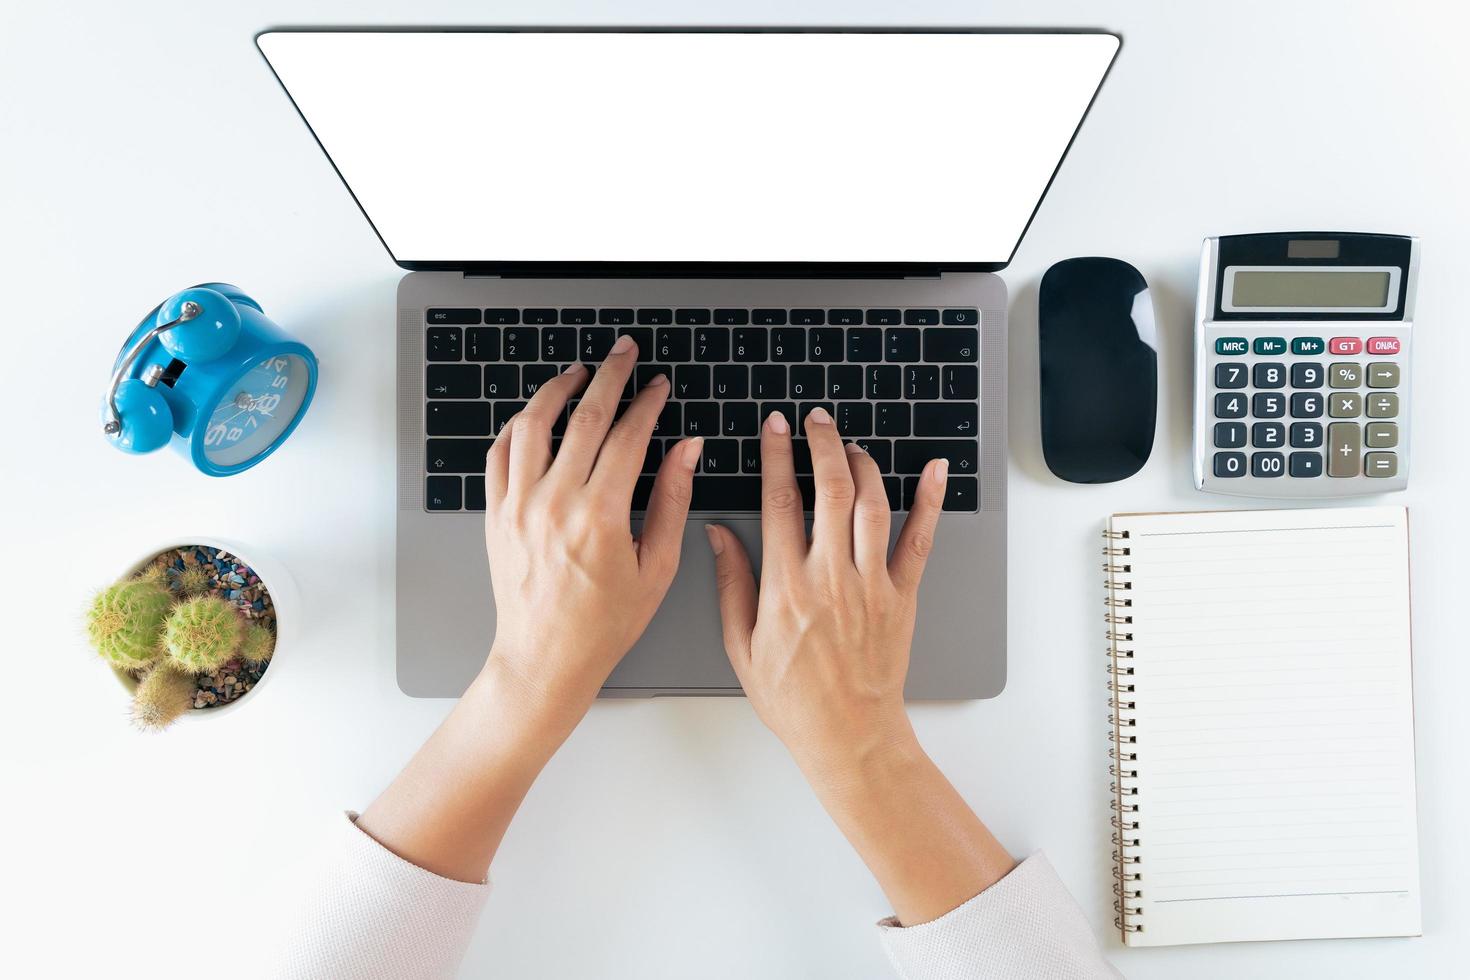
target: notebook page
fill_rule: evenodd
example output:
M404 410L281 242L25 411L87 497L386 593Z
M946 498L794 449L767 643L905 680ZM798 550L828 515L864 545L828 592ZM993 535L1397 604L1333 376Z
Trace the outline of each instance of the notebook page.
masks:
M1361 508L1116 516L1111 528L1128 534L1131 606L1137 797L1137 865L1136 931L1125 936L1129 945L1420 934L1406 511L1400 507Z

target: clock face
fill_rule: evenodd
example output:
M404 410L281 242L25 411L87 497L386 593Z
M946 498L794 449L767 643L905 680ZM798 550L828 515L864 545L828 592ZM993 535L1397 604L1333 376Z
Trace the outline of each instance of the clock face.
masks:
M209 461L221 467L231 467L246 462L270 448L290 424L300 410L309 385L309 373L306 361L297 355L285 354L265 359L239 378L211 413L204 433L204 453Z

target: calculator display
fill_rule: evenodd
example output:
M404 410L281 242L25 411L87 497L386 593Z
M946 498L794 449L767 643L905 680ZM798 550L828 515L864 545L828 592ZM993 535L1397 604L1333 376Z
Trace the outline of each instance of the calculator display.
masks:
M1388 306L1392 274L1387 270L1285 269L1276 270L1236 270L1233 275L1232 309L1267 308L1382 308Z

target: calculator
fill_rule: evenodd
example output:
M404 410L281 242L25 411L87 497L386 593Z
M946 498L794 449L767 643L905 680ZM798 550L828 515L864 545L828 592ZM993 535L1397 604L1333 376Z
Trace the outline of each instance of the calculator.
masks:
M1255 497L1307 498L1364 495L1405 489L1409 467L1412 322L1420 243L1413 237L1361 233L1295 232L1223 236L1204 240L1195 324L1194 478L1197 490Z

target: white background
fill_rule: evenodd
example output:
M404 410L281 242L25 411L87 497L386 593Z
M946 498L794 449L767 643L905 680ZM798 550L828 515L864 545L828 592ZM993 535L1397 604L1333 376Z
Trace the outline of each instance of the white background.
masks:
M1044 847L1129 977L1448 977L1470 960L1466 767L1466 512L1467 218L1466 25L1449 4L1299 3L959 4L418 4L182 3L6 4L0 11L0 272L5 292L5 443L0 490L0 652L8 666L0 725L0 972L13 976L170 977L247 974L241 958L317 855L337 810L365 806L450 707L401 697L393 683L393 295L398 274L285 100L249 40L256 30L281 23L508 22L1047 24L1115 28L1125 36L1118 64L1012 267L1010 686L994 701L913 708L924 744L1016 854ZM1425 240L1414 364L1414 473L1401 501L1411 508L1424 938L1122 950L1111 932L1098 530L1108 511L1254 505L1193 492L1189 474L1190 321L1200 238L1217 233L1321 228L1414 233ZM889 977L870 924L889 910L880 892L812 799L793 766L740 699L601 703L535 786L495 862L495 890L465 973L503 977ZM303 592L302 641L283 651L257 704L150 739L129 731L120 689L82 645L77 624L84 598L145 547L192 532L240 539L289 565ZM97 432L97 404L116 345L154 303L184 285L216 277L240 284L322 358L317 404L289 445L262 467L224 482L201 477L173 453L125 459ZM1160 317L1161 419L1153 461L1131 481L1094 489L1058 483L1039 457L1035 341L1036 282L1050 262L1087 253L1130 259L1152 283Z

